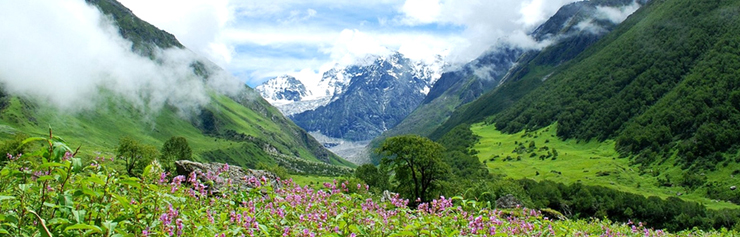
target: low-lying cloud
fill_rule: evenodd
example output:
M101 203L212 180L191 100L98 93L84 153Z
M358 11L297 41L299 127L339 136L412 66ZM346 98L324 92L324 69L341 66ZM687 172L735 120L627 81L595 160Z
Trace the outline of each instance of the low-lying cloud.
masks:
M215 74L205 80L195 75L191 66L197 60L205 61L186 49L155 49L155 61L130 51L132 43L119 35L118 30L107 16L102 15L96 7L88 5L83 0L48 0L44 1L0 1L0 33L0 72L0 83L6 92L52 105L63 111L75 112L94 108L102 97L102 91L107 91L121 97L143 112L155 112L167 105L174 106L184 113L188 113L209 102L208 91L214 90L220 93L235 94L244 87L241 82L215 69L215 66L207 65Z
M597 17L607 20L611 21L613 23L618 24L624 21L628 17L638 10L642 5L636 1L631 4L626 6L620 7L616 7L598 6L597 9L598 14Z
M464 27L463 36L468 41L464 44L455 45L447 59L451 63L460 62L464 63L475 58L497 44L507 44L525 48L540 48L546 46L546 43L536 41L528 35L535 27L542 23L555 13L560 7L577 0L524 0L470 1L438 0L429 1L415 0L406 0L400 11L405 14L398 22L409 25L430 24L450 24Z

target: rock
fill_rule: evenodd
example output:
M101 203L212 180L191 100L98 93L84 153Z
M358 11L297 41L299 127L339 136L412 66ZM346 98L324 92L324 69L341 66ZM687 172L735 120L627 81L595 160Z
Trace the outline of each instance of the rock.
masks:
M552 220L567 220L567 217L566 217L561 213L553 209L549 208L544 208L540 210L540 211L542 215Z
M384 190L382 194L381 201L382 202L390 202L393 197L397 198L399 194L398 193L394 193L387 190Z
M515 197L511 194L508 194L496 200L496 206L497 208L506 209L510 209L515 208L522 207L522 204L520 200Z
M733 191L737 189L737 187L736 186L732 186L731 185L730 190L734 190Z
M229 166L223 163L202 163L185 160L180 160L175 162L178 175L182 175L188 178L194 172L199 182L208 185L207 190L215 194L220 193L225 187L230 185L232 191L244 190L256 187L256 181L261 181L263 178L274 187L279 188L283 185L278 181L279 177L272 172L261 170L243 169L237 166Z

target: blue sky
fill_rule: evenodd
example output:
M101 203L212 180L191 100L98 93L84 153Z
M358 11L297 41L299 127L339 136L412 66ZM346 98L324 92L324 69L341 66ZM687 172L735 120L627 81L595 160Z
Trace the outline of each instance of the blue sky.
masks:
M360 0L351 1L319 0L310 1L296 0L209 0L119 0L143 19L175 35L182 43L195 52L205 56L230 72L248 85L253 87L270 78L286 74L302 77L317 77L332 67L350 64L355 60L371 54L384 54L394 51L399 51L414 60L433 60L438 54L451 64L463 63L473 59L492 45L502 40L528 47L537 47L525 34L556 12L559 7L574 0Z

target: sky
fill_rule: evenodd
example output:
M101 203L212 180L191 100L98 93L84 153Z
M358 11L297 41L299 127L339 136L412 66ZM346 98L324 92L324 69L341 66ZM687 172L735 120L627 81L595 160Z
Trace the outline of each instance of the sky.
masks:
M196 53L202 55L228 71L243 82L253 87L270 78L286 74L298 77L320 77L323 72L333 67L348 65L369 55L380 55L397 51L414 60L431 61L438 55L452 65L468 62L487 50L496 43L507 42L526 47L538 47L526 34L553 15L561 6L577 0L328 0L119 0L141 18L175 35L181 43Z

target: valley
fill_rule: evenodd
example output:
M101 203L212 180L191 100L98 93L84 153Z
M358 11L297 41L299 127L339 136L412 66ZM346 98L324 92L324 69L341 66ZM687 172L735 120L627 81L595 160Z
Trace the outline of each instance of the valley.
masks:
M740 57L740 1L647 0L485 1L441 1L271 2L237 0L157 3L128 0L69 0L40 2L12 1L0 2L0 38L0 155L0 236L388 236L740 236Z
M496 130L495 125L476 124L470 127L473 133L481 137L479 142L474 146L482 163L494 174L513 179L530 179L538 181L547 180L567 184L580 183L606 187L617 190L647 196L657 196L662 198L679 197L686 200L698 202L712 209L731 208L739 208L738 204L706 198L705 190L692 191L677 185L670 187L662 186L659 180L659 175L680 178L682 174L680 170L675 168L675 164L668 162L662 165L642 168L631 161L630 157L622 157L614 148L615 142L611 140L600 142L594 140L586 142L573 139L561 140L556 135L557 124L536 130L511 134L506 134ZM740 182L740 177L732 177L727 174L739 166L730 166L716 173L708 175L709 182L730 179Z

